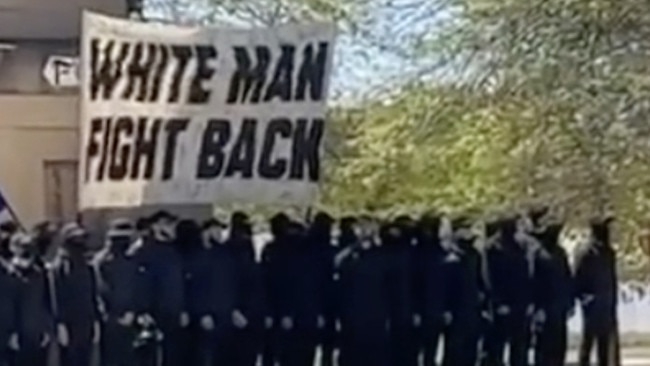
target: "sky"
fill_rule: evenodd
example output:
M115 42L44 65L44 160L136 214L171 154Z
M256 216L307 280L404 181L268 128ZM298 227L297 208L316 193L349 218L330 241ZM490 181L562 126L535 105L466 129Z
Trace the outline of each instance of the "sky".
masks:
M427 67L428 62L420 60L416 63L413 58L405 56L405 51L413 40L415 35L432 28L441 17L434 0L370 0L364 10L359 16L358 29L355 35L343 33L337 38L335 60L330 91L330 99L337 104L353 104L370 96L375 97L387 93L419 70ZM176 19L176 22L186 22L190 24L206 16L208 9L202 1L207 0L149 0L146 13L148 18L159 19ZM227 26L251 26L227 14L219 14L213 24L223 24ZM162 4L174 3L174 11Z

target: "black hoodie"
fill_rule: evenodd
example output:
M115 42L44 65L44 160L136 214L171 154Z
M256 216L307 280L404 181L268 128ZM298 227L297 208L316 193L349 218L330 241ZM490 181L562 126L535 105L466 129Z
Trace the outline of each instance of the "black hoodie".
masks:
M417 297L415 303L418 313L422 315L424 327L426 329L438 328L442 324L445 308L447 288L449 277L449 263L446 261L448 252L442 247L438 232L440 227L441 220L437 217L423 217L419 224L418 245L417 249L416 264L418 272L416 279L416 293Z
M586 317L591 317L602 320L603 325L611 325L612 320L616 318L617 296L618 290L616 268L616 258L615 253L610 243L608 221L594 221L591 225L594 239L577 251L575 262L575 289L578 300L582 302L584 312ZM593 297L593 301L587 303L583 301L589 297Z
M502 221L500 225L501 237L500 241L486 248L487 282L490 287L489 291L494 307L507 306L512 310L525 311L533 302L532 293L533 277L531 271L532 265L526 250L515 238L517 227L516 218L509 218Z
M552 225L547 227L542 236L542 246L537 252L535 257L536 263L534 295L535 294L535 305L537 309L545 310L547 316L558 317L566 317L574 305L573 292L573 282L572 275L567 255L565 251L559 244L559 239L562 229L562 225Z
M263 326L263 320L265 313L265 297L262 266L256 260L254 244L252 240L252 227L246 215L240 212L236 212L232 215L231 222L231 231L230 236L226 243L227 249L233 257L236 274L236 293L235 300L236 308L244 314L252 327L259 328Z

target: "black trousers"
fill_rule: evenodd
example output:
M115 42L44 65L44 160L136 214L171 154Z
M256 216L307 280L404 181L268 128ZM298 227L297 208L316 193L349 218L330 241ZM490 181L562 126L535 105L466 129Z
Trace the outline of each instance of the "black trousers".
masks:
M324 329L320 333L320 338L319 342L321 347L321 366L332 366L336 364L335 356L336 350L338 347L338 333L336 327L336 322L333 320L328 320L326 324Z
M110 319L103 324L102 330L102 334L100 342L100 353L102 362L102 366L132 366L136 365L136 361L134 345L135 332L133 328L120 325L114 319Z
M564 366L566 357L567 347L567 316L548 314L546 321L542 324L537 336L537 341L535 345L535 366Z
M263 333L261 328L253 328L237 329L230 327L227 330L219 331L216 340L215 354L214 358L217 365L237 366L255 366L263 347Z
M582 339L579 352L579 366L590 366L591 352L595 344L596 348L597 362L598 366L620 366L620 353L618 341L618 331L616 321L607 315L601 316L596 316L592 315L584 318Z
M280 366L313 366L314 364L318 339L318 333L316 329L305 329L298 328L290 330L280 330L276 332L274 351L277 361Z
M422 341L424 345L423 360L423 366L436 366L438 363L438 350L442 340L445 328L442 322L432 322L428 324L425 324L422 330Z
M530 344L530 321L525 310L513 310L510 314L504 316L500 315L495 315L493 324L485 343L486 349L486 356L485 364L489 366L500 366L504 365L504 356L506 345L510 346L509 347L508 361L510 366L524 366L528 365L528 352Z
M418 366L419 355L421 348L421 340L418 331L419 331L410 326L401 326L393 329L390 333L391 361L391 365L396 366Z
M363 330L352 332L344 330L341 336L341 352L339 360L339 366L350 366L369 365L376 366L388 366L390 353L388 349L389 345L389 339L388 335L382 332L364 331Z
M92 350L92 341L84 344L72 344L66 347L62 347L60 351L61 366L91 366Z
M15 353L15 366L47 366L48 347L42 347L36 344L21 344L21 347L19 351Z
M478 345L480 333L480 319L478 314L474 315L454 316L459 321L453 321L445 333L445 343L443 361L443 366L473 366L477 363L478 349Z

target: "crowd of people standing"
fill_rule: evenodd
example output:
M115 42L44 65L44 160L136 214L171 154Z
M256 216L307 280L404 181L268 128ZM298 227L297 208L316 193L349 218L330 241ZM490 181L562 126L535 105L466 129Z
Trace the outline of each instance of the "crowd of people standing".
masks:
M102 366L198 365L205 366L313 366L316 362L323 366L435 366L564 365L567 351L567 323L577 303L584 317L579 365L588 365L591 352L595 347L599 365L619 365L616 318L617 285L615 255L610 243L608 218L591 221L592 240L577 252L573 267L558 241L564 224L552 218L544 208L485 222L479 247L474 223L468 217L401 216L391 220L379 220L366 216L336 219L321 211L306 224L279 213L270 220L272 240L264 246L261 256L255 254L252 226L246 213L236 212L228 224L212 218L203 223L179 219L164 211L134 222L120 218L110 223L104 248L99 253L90 250L87 228L76 222L57 228L44 223L28 234L11 225L0 226L0 366L46 366L48 347L58 345L61 366L89 366L94 344L99 344ZM59 240L61 245L54 256L48 254Z

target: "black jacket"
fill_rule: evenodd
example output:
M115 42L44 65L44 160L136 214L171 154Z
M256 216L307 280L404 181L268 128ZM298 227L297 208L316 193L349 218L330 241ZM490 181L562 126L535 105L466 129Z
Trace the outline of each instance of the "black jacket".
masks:
M463 249L455 248L450 251L445 260L449 267L446 298L446 308L453 316L455 323L460 325L465 324L473 324L480 315L482 305L482 301L485 295L485 288L482 276L482 265L481 256L478 251L473 247L461 248Z
M381 337L387 334L390 315L390 289L387 271L386 257L384 251L376 246L369 249L354 249L343 261L339 269L340 275L340 303L339 312L343 333L362 334Z
M608 245L600 245L597 241L593 241L579 249L576 254L575 265L575 291L577 299L581 301L584 314L587 318L592 317L607 320L608 323L616 317L618 287L617 282L615 251ZM587 304L584 300L588 297L593 297L592 301Z
M254 246L250 238L243 236L232 236L225 244L233 259L233 264L235 269L236 291L235 305L237 309L243 313L253 327L258 328L263 325L263 320L266 310L262 265L256 261Z
M46 334L51 335L54 329L54 319L52 298L51 291L52 285L49 279L48 273L42 267L34 265L28 269L20 271L19 275L16 326L20 344L24 347L38 347Z
M236 307L238 287L236 261L231 250L224 245L218 243L211 248L198 247L188 253L186 257L187 281L187 302L189 315L193 321L199 321L202 316L209 315L213 317L217 328L226 328L230 326L232 314Z
M416 265L418 269L418 273L416 279L417 288L416 293L418 296L416 302L417 312L421 315L426 328L434 326L441 326L445 310L446 296L449 290L450 268L451 262L447 262L448 251L443 248L437 241L421 239L417 250Z
M150 314L157 320L163 322L172 322L168 325L172 326L180 323L180 315L185 309L184 296L185 272L181 255L171 243L162 243L151 239L134 253L137 262L143 271L143 279L142 294L144 311Z
M95 270L84 256L75 257L63 256L63 257L56 268L54 277L56 285L55 289L56 297L57 321L66 325L70 330L70 332L77 332L79 338L91 339L92 335L93 324L100 319L97 286L97 278Z
M488 292L494 308L504 305L514 310L524 310L534 302L532 288L533 290L533 264L525 248L514 242L508 243L502 241L489 246L485 251L485 258L487 269L485 282L489 287Z
M6 340L9 335L16 330L17 304L18 296L18 280L9 266L1 262L0 267L0 295L0 339Z
M141 267L133 256L117 252L106 252L96 259L97 261L99 284L98 288L102 306L106 316L110 319L114 319L122 317L126 312L142 313L147 302L143 302L144 298L142 290L147 288L146 285L145 268Z

